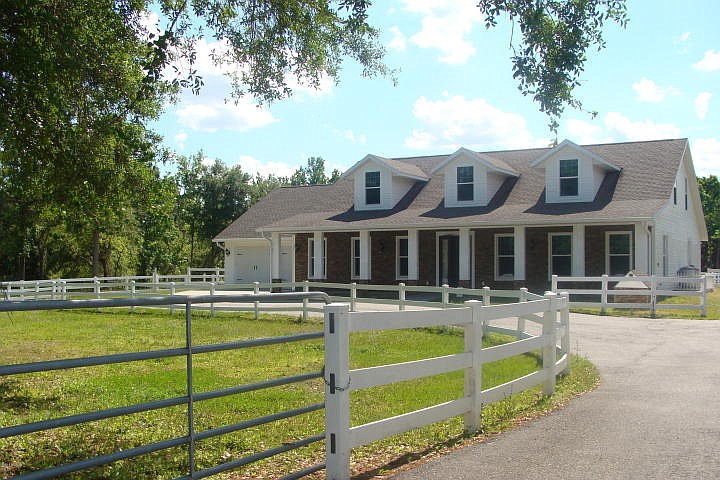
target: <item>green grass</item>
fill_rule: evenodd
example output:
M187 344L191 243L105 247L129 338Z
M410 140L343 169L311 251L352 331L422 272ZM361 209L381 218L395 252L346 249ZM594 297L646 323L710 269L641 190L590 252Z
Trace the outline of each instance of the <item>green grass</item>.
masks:
M701 298L696 296L684 296L666 297L659 301L655 317L660 318L699 319L716 320L720 319L720 289L717 288L707 294L707 315L702 317L700 308L694 309L672 309L662 308L662 304L669 304L700 305ZM614 316L637 317L650 317L650 309L619 309L611 308L605 310L605 315ZM573 308L572 311L578 313L587 313L597 315L601 312L599 308Z
M0 427L178 396L185 395L185 358L177 358L5 377L0 380ZM0 314L1 364L47 360L184 346L184 320L179 314L67 311ZM0 440L0 478L61 464L186 434L186 408L182 406ZM194 391L199 392L322 369L323 343L319 340L194 356ZM463 374L457 372L351 393L351 423L358 425L463 396ZM353 334L351 341L351 368L357 368L462 352L462 333L451 329L421 329ZM198 432L276 412L323 401L324 384L319 380L195 403L195 428ZM352 468L366 477L435 451L475 440L463 434L462 418L455 418L355 449ZM324 428L322 410L291 419L199 442L196 447L198 468L204 468L322 432ZM572 375L559 380L557 394L545 399L536 388L483 409L483 428L486 433L498 432L525 418L536 416L595 386L598 374L588 362L574 358ZM193 343L202 344L322 330L319 319L302 324L292 317L268 315L257 321L248 314L219 314L213 318L198 312L193 319ZM101 479L160 479L184 475L187 467L187 451L180 447L72 475L66 478ZM318 443L227 474L223 478L273 478L322 461L324 444ZM541 361L537 352L483 366L484 389L540 368ZM510 339L494 335L487 339L487 345L502 343Z

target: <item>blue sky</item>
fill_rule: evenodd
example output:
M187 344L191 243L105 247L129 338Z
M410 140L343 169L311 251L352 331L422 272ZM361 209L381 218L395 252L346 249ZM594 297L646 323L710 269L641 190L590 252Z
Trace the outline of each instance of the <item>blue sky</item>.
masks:
M198 47L198 71L206 83L199 97L185 92L178 103L172 104L152 127L165 137L165 145L186 156L202 150L209 159L219 158L229 165L239 164L250 173L288 175L312 156L323 157L329 167L344 170L370 153L391 158L450 153L462 146L480 151L545 146L552 140L546 120L530 97L522 96L512 75L509 22L500 23L496 29L486 30L473 0L393 0L374 3L370 11L370 22L380 29L388 66L400 69L397 87L387 78L362 79L359 67L351 62L344 63L339 86L327 81L318 92L299 88L292 98L260 108L248 98L236 104L224 100L229 94L229 84L207 56L214 45L203 41ZM715 0L690 0L680 3L669 0L630 0L628 6L630 22L625 30L612 23L605 27L606 49L589 52L581 85L574 92L588 110L598 111L597 118L568 108L560 122L559 141L566 138L580 144L688 137L697 175L720 174L720 4Z

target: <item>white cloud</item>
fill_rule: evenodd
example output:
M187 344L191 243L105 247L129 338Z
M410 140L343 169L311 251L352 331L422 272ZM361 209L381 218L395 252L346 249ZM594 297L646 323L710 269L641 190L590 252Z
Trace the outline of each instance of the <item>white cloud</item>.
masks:
M632 85L633 90L637 93L637 99L642 102L647 102L658 103L664 100L667 95L677 95L680 93L673 87L662 87L657 85L654 81L644 78Z
M689 39L691 35L691 33L689 32L683 32L682 34L678 36L678 42L687 42Z
M398 26L392 26L389 30L393 35L393 37L387 46L389 49L398 51L402 52L406 51L407 47L407 39Z
M720 176L720 141L716 138L700 138L692 141L692 151L693 161L697 175L702 176L713 175Z
M348 129L342 132L342 136L346 139L353 143L364 144L366 143L366 134L356 134L351 130Z
M610 112L604 117L604 122L610 138L619 141L633 141L663 139L680 137L681 131L678 127L672 124L655 123L649 120L634 122L618 112Z
M603 131L602 127L585 121L574 119L570 119L565 122L565 130L570 140L579 144L589 144L602 143L608 141L607 134Z
M174 137L175 142L182 151L185 147L185 144L188 138L188 134L183 130L179 131Z
M694 101L694 109L697 116L700 120L704 120L708 112L709 108L709 104L712 97L712 93L706 92L702 92L697 95Z
M221 130L245 131L265 126L277 121L266 108L252 104L248 99L241 99L237 104L230 102L214 101L206 103L189 103L176 110L179 123L193 130L212 133Z
M298 167L281 162L265 162L248 155L240 155L238 158L238 164L241 166L242 170L253 175L259 174L263 176L267 176L270 174L277 176L291 176Z
M429 100L423 96L416 100L413 109L414 116L424 126L420 129L414 129L404 144L410 148L419 149L437 148L447 150L462 146L481 149L500 148L520 148L547 144L547 140L535 140L528 129L525 120L521 115L503 111L491 105L483 98L466 99L462 96L454 96L435 101Z
M702 59L693 65L693 68L700 71L709 72L720 70L720 51L709 50L705 52L705 53Z
M453 0L402 0L404 10L422 15L420 31L413 35L410 40L419 47L436 49L440 51L439 61L450 64L464 64L476 51L475 47L465 37L471 33L475 24L482 21L479 9L471 2L457 2Z

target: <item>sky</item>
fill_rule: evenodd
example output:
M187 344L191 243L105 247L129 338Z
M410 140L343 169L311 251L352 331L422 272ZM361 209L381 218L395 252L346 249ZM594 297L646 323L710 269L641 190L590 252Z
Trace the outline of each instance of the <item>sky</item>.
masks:
M291 98L260 107L251 100L226 101L230 93L229 82L211 62L208 53L219 45L203 40L198 46L197 70L206 83L199 96L186 91L151 127L163 136L166 146L185 156L202 151L209 161L219 159L230 166L238 164L249 173L288 175L315 155L324 158L328 169L345 170L369 154L392 158L452 153L460 147L481 151L549 146L554 137L536 103L520 93L512 76L510 40L513 31L507 21L488 31L473 0L377 0L369 10L369 23L380 29L388 66L399 69L396 86L389 78L363 78L360 67L349 60L344 64L338 85L326 80L318 91L299 87ZM629 23L625 29L613 23L605 25L606 49L589 51L580 86L573 92L587 110L599 113L593 119L588 113L567 108L561 119L557 138L585 144L688 137L697 176L720 175L720 2L716 0L628 0Z

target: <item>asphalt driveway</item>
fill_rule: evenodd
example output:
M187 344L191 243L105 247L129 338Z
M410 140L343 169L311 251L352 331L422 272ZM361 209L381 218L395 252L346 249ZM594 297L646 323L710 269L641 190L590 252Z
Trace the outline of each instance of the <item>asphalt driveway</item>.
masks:
M394 480L440 479L446 480L471 479L720 479L720 321L706 321L599 317L575 314L571 319L572 349L596 363L602 375L601 385L594 391L574 400L564 408L483 443L465 448L393 476Z

